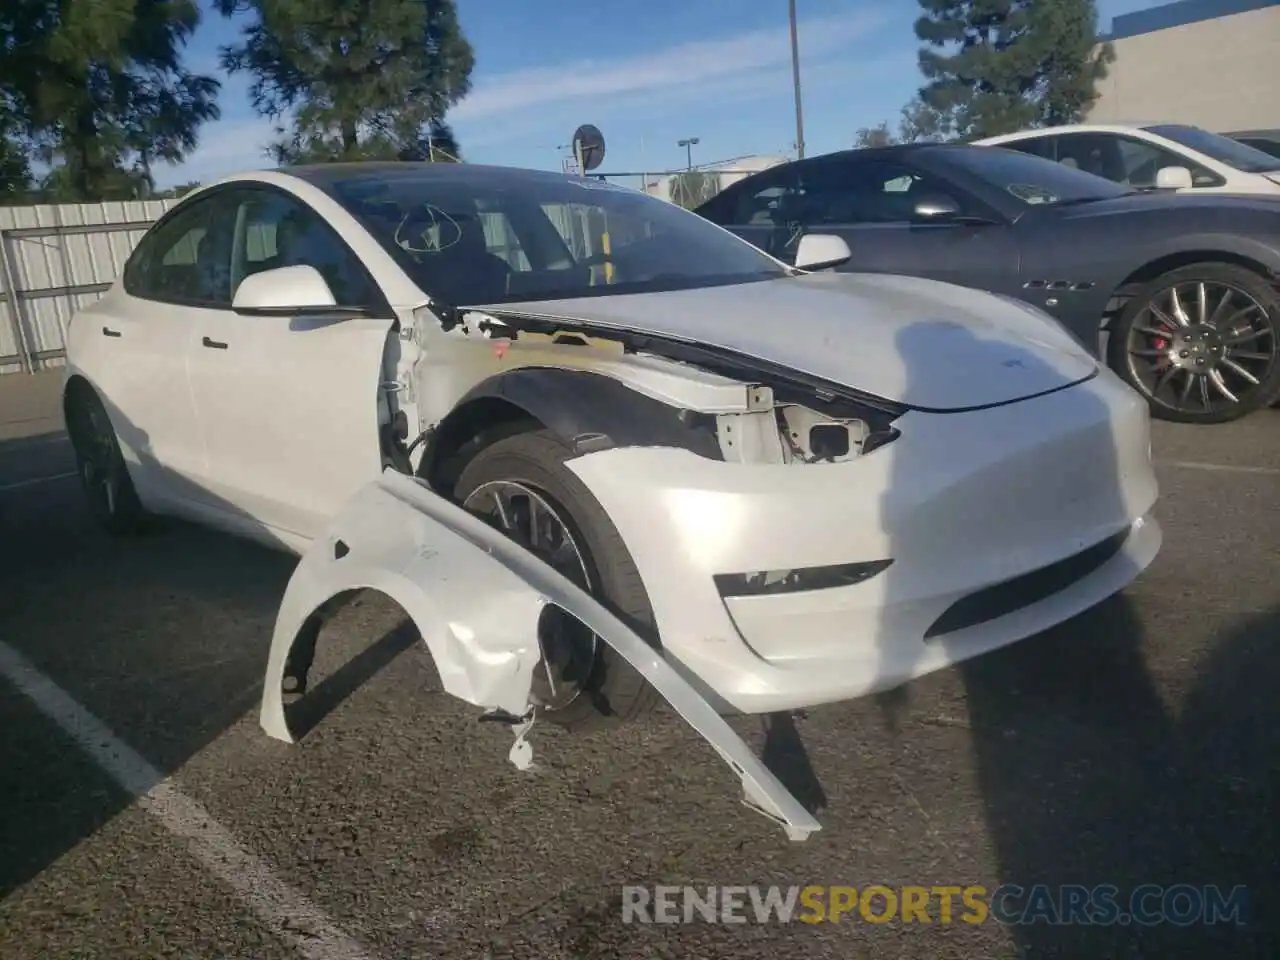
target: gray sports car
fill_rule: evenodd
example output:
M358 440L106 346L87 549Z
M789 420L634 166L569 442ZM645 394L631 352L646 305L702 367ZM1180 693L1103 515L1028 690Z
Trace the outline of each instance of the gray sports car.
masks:
M847 242L853 257L835 269L930 277L1018 298L1052 314L1148 399L1155 417L1186 422L1219 424L1280 398L1280 199L1135 190L1048 160L1001 148L935 144L915 144L835 153L775 167L734 184L695 211L785 261L793 262L799 238L806 233L836 234Z

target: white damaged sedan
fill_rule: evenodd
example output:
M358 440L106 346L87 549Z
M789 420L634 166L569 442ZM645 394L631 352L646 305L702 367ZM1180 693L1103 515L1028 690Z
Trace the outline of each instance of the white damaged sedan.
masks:
M1123 589L1160 549L1146 405L1049 317L1005 298L921 279L792 270L696 215L630 190L558 174L466 165L339 164L235 176L191 194L147 232L111 291L70 323L65 412L92 508L111 531L130 532L152 515L177 515L302 554L311 587L286 600L285 649L333 596L365 586L385 589L415 617L449 691L483 707L577 724L604 715L632 717L654 701L658 668L716 713L784 711L872 693L1042 631ZM806 236L799 262L814 269L849 256L838 238ZM651 658L622 653L600 618L643 639ZM550 569L559 588L522 588ZM516 576L485 573L495 556Z

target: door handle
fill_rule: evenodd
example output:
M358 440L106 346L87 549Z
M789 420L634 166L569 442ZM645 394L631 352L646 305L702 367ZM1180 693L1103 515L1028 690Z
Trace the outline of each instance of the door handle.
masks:
M228 348L228 343L213 340L206 335L202 340L202 345L207 348L220 349L224 350Z
M118 338L122 336L121 332L105 326L102 329L102 334L107 337Z

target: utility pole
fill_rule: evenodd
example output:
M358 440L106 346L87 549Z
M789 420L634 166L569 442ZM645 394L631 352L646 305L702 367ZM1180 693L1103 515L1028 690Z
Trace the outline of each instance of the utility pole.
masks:
M692 171L691 149L692 145L696 145L700 142L699 138L692 138L682 139L678 141L678 146L686 148L687 160L687 170Z
M789 0L789 13L794 95L795 102L796 144L798 159L803 159L805 155L805 145L803 123L797 23L796 0Z

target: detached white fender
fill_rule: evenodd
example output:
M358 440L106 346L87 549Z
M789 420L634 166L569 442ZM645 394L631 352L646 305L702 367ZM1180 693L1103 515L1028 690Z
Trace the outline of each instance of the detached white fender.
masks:
M397 602L414 622L436 663L445 691L472 704L520 717L530 714L531 675L541 656L536 629L545 606L553 604L577 617L645 677L740 777L747 805L782 824L792 840L802 840L821 826L750 750L712 706L655 650L588 594L483 521L441 497L417 480L389 470L355 494L321 537L306 551L288 584L275 624L259 721L269 736L292 743L283 703L285 676L305 675L324 614L334 599L361 589L378 590ZM291 651L303 640L291 664Z

